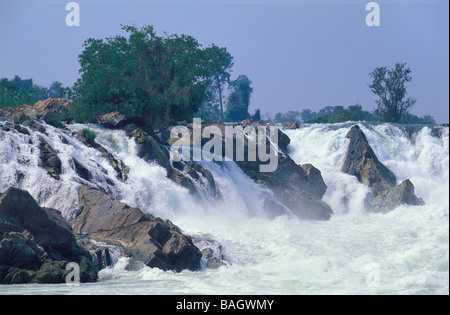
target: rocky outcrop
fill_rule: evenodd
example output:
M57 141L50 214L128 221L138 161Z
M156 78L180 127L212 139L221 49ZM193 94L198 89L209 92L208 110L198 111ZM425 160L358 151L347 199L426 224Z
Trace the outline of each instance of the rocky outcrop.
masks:
M286 213L285 207L289 208L295 215L302 219L321 220L326 220L330 218L333 212L331 208L324 202L321 199L326 190L326 186L321 178L320 171L312 167L305 167L308 171L308 176L301 166L296 164L287 153L287 148L290 142L290 138L277 127L278 146L274 148L272 143L266 138L266 150L269 152L270 147L277 152L278 166L274 172L260 172L260 164L267 164L257 159L254 161L249 161L248 154L248 143L249 135L245 134L244 147L244 161L235 161L238 166L252 179L256 182L267 187L274 192L275 197L282 205L270 200L265 201L265 205L269 208L274 204L273 211L268 215L272 217L277 215ZM225 136L225 124L217 124L213 125L221 131L222 141L222 155L224 161L226 139ZM251 122L249 119L238 124L231 124L227 126L240 126L243 128L250 126L254 126L257 135L259 123ZM164 131L161 136L161 140L167 145L179 140L181 138L168 138L169 131ZM191 132L191 138L193 131L193 124L185 124ZM202 145L208 142L212 138L202 138ZM233 152L236 152L236 141L233 141ZM182 182L182 178L178 177L178 173L175 181ZM185 181L187 187L191 186L189 181ZM203 129L212 125L202 125Z
M78 246L70 226L57 210L41 208L28 192L15 188L10 188L0 196L0 283L5 284L32 283L64 283L69 272L65 268L69 262L79 263L80 269L80 282L92 282L97 280L97 269L91 259L91 255L84 249Z
M61 161L58 156L56 151L41 137L39 138L40 142L39 147L40 152L39 159L40 157L39 166L45 169L49 175L58 180L59 180L62 172L62 165Z
M48 99L39 101L32 105L23 105L19 107L13 108L4 108L0 109L0 116L6 116L4 117L14 118L14 117L20 121L24 121L30 119L42 119L50 121L59 121L67 119L69 111L72 105L72 101L68 101L63 98L48 98Z
M394 209L398 206L402 204L413 205L417 206L426 204L425 203L422 198L416 196L414 192L415 188L411 181L407 179L397 186L394 187L381 193L374 198L372 202L372 212L387 212Z
M83 130L81 130L74 134L80 141L87 146L95 149L101 153L103 157L107 159L109 163L114 169L117 175L116 178L123 181L126 181L128 177L129 169L123 162L111 153L104 147L98 143L92 140L88 140L83 134ZM88 172L79 162L74 159L73 161L75 170L82 179L90 180L90 176Z
M154 162L165 168L169 174L172 169L170 161L170 156L168 148L159 143L155 138L143 130L132 125L128 125L125 129L127 136L134 138L138 146L138 150L137 155L141 158L148 162Z
M359 126L356 125L351 128L346 137L350 140L342 168L343 172L354 176L362 183L364 183L371 187L373 195L371 199L366 203L371 212L388 212L401 204L418 205L423 205L424 201L414 195L414 185L407 179L397 186L396 176L384 165L380 162L369 144L365 135Z
M150 163L155 163L165 168L167 172L167 177L176 183L186 188L194 196L209 195L215 198L220 198L221 194L216 185L214 178L210 172L199 164L194 162L186 163L182 161L178 162L172 162L170 158L169 147L169 143L163 143L156 137L152 136L144 130L133 125L128 125L125 129L128 136L134 138L138 146L138 150L137 155L141 158Z
M165 221L143 212L137 208L132 208L127 205L116 200L99 190L82 185L79 192L80 203L85 207L75 222L75 232L93 239L122 247L126 255L137 261L143 262L146 266L159 268L165 270L173 270L179 272L186 269L191 270L198 270L200 266L200 260L202 256L199 250L193 243L191 238L183 234L180 229L167 220Z
M346 137L350 140L342 168L342 171L347 174L356 176L361 183L366 183L373 189L375 196L391 188L396 185L396 177L391 171L380 162L368 142L365 135L358 125L354 125L347 134Z
M310 184L312 188L312 193L319 198L322 198L326 192L327 188L327 187L324 181L320 170L316 168L311 164L307 163L302 165L301 166L305 174L307 180Z

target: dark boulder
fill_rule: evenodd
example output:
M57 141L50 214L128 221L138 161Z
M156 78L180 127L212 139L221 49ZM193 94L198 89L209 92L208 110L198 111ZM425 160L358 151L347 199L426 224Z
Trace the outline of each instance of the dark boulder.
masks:
M97 270L91 259L90 254L84 249L78 246L69 224L62 216L60 212L52 209L41 208L28 192L15 188L10 188L0 196L0 270L0 283L11 284L35 282L40 283L64 283L66 275L70 272L65 270L66 265L70 262L78 263L80 267L80 281L85 282L97 281Z
M137 155L141 158L148 162L154 162L165 168L169 173L172 169L170 161L170 156L168 148L157 141L156 138L151 135L143 130L139 128L135 128L131 125L125 128L127 136L134 138L138 146L138 150Z
M45 169L49 175L58 180L59 180L62 172L62 165L61 161L58 156L56 151L41 137L39 137L40 144L39 145L39 149L40 153L39 158L40 158L39 162L39 166Z

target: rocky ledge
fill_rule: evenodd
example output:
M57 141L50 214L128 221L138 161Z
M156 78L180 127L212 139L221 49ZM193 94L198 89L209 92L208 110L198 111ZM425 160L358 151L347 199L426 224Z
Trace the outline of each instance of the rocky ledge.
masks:
M83 210L76 220L74 228L75 233L95 240L122 247L126 255L132 259L131 266L136 262L140 262L150 267L154 267L166 270L171 270L179 272L183 270L190 270L194 271L200 269L201 252L193 243L191 238L183 234L180 229L168 220L163 220L143 212L137 208L133 208L114 199L102 191L86 186L81 186L79 193L79 197Z
M15 188L10 188L0 196L0 284L43 283L64 283L71 270L66 270L67 264L74 262L80 266L80 282L96 282L99 269L112 264L110 253L90 241L98 241L121 248L120 252L130 258L129 268L146 266L179 272L186 270L199 270L202 254L190 237L183 234L181 230L170 222L144 213L139 208L133 208L112 198L104 192L82 185L79 194L82 210L77 219L70 223L64 219L59 211L40 207L28 192Z

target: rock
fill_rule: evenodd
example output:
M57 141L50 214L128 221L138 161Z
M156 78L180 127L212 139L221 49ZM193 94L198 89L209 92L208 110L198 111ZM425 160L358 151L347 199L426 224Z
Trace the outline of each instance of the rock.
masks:
M320 171L311 164L307 163L302 165L301 166L304 172L308 182L311 184L312 188L312 194L321 199L324 195L327 189L327 187L323 179Z
M72 101L68 101L62 98L49 98L45 100L41 100L37 102L33 105L24 105L17 107L13 108L9 107L0 109L0 116L3 116L11 118L16 117L19 121L23 122L29 119L42 119L51 118L59 120L64 120L68 115L68 113L72 105Z
M267 186L274 194L277 199L301 219L318 220L328 220L331 216L333 212L331 208L317 196L313 193L315 189L308 181L307 177L301 166L297 165L289 156L278 154L278 168L273 172L263 173L259 171L259 162L251 162L247 161L241 162L236 162L239 167L251 178L258 183Z
M372 188L372 200L365 202L371 212L387 212L394 209L401 204L416 205L424 205L424 200L414 195L414 186L410 180L404 180L398 187L395 175L385 166L379 161L359 126L355 125L350 130L346 137L350 139L350 141L343 165L342 170L345 173L356 176L361 183L365 183Z
M92 175L87 168L84 167L77 159L73 158L72 160L74 165L74 168L77 174L82 178L88 181L90 181L93 177Z
M300 124L297 122L287 122L283 125L284 129L290 130L291 129L296 129L300 128Z
M163 167L167 170L169 174L172 169L170 161L170 156L168 148L160 143L152 136L143 130L139 128L133 128L133 126L127 126L126 130L128 137L134 137L136 142L139 146L137 154L138 156L148 162L155 162L159 165Z
M195 245L201 250L202 256L202 266L211 269L217 269L223 266L232 264L225 259L225 254L223 246L208 235L199 235L194 238Z
M123 115L116 112L112 112L102 115L97 118L97 124L102 125L109 128L116 128L120 126L126 119L127 118Z
M273 219L277 217L285 214L288 213L286 207L280 203L268 198L267 197L264 201L263 206L265 212L267 216L271 219Z
M51 117L52 118L58 120L63 120L67 117L69 112L72 105L72 101L68 101L63 98L50 98L48 99L39 101L33 105L32 110L27 113L29 117L34 118L41 118L45 120Z
M356 176L361 183L367 183L372 189L376 195L396 185L396 179L394 174L380 162L368 142L364 134L358 125L354 125L350 130L346 136L350 141L342 168L342 171L347 174Z
M414 191L414 186L411 181L407 179L397 186L375 197L372 203L372 212L386 212L390 211L394 209L398 206L402 204L413 205L424 205L425 203L422 198L415 196Z
M312 170L312 175L309 180L303 169L292 160L287 153L287 148L290 143L290 138L277 127L278 143L278 148L272 148L277 151L278 167L274 172L260 172L260 164L266 164L266 162L257 161L249 161L248 154L248 135L244 133L244 161L235 161L238 166L252 179L256 182L266 186L273 191L277 200L285 206L289 208L293 213L305 219L326 220L330 218L333 212L329 206L321 200L326 186L320 185L320 172L316 169ZM186 164L179 163L173 167L177 168L168 175L171 179L187 188L194 193L196 186L191 179L186 177L184 173L189 174L194 181L196 176ZM225 124L215 124L213 125L202 125L202 128L213 126L218 128L222 132L218 135L222 137L222 154L223 160L226 152L225 147ZM246 120L238 124L230 124L234 127L239 126L243 128L247 126L254 127L257 135L259 123ZM273 215L276 213L285 214L284 208L277 205L273 212L266 208L268 215ZM271 143L266 136L266 151L270 150ZM191 139L193 129L192 124L185 125L191 132ZM210 138L202 138L202 146L210 140ZM235 156L236 154L236 141L233 140L233 150ZM173 139L169 139L166 134L167 143L171 143ZM208 180L212 186L212 181Z
M140 261L150 267L155 267L165 270L173 270L179 272L186 269L191 270L198 270L200 266L201 253L195 246L190 238L182 233L179 228L175 226L169 221L164 221L149 214L145 214L139 208L131 208L127 205L116 200L101 191L83 185L79 190L80 203L85 206L75 225L75 231L90 238L110 244L120 245L128 256L135 260Z
M283 153L287 154L288 150L288 148L287 148L290 143L290 139L282 130L278 128L278 146L282 151Z
M177 169L173 168L170 172L169 178L174 182L188 189L191 195L198 195L198 192L196 187L194 183L189 177L185 176L182 172Z
M39 137L40 142L39 147L40 152L39 159L40 157L39 166L47 170L48 174L59 181L62 170L62 165L61 161L58 156L56 151L41 137Z
M78 246L69 224L62 216L60 212L52 209L41 208L28 192L15 188L10 188L0 196L0 270L0 283L7 284L28 283L32 282L43 283L64 283L67 272L64 267L70 262L77 262L80 266L80 281L85 282L92 282L97 280L97 270L91 259L90 254L84 249Z
M101 153L103 157L107 159L112 167L113 167L117 174L116 178L124 182L128 179L129 168L124 163L112 154L106 150L103 146L94 141L89 141L83 136L83 132L80 130L75 134L79 140L85 144L86 146L91 147L95 149ZM89 173L88 175L88 170L84 168L80 163L78 163L82 168L77 169L77 165L74 159L75 169L80 176L81 177L87 180L90 180L84 177L91 178Z

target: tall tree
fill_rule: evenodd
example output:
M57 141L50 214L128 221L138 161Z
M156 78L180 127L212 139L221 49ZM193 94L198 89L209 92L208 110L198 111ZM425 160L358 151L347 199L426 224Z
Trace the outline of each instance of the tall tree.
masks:
M64 94L64 88L61 82L57 81L53 81L55 82L52 82L48 90L48 93L51 98L58 98L63 96Z
M231 74L231 69L233 65L233 58L230 54L225 47L219 47L213 44L205 50L205 60L208 64L210 74L212 81L212 85L211 87L212 93L217 94L218 97L221 115L221 120L224 121L223 96L223 89L225 84L229 82Z
M246 119L251 117L248 111L250 103L251 93L253 92L253 88L251 86L251 80L245 75L239 75L236 80L230 81L229 88L231 91L228 98L227 107L225 114L227 120L232 121L237 121Z
M377 110L383 120L398 123L404 115L408 113L410 109L414 106L416 100L412 98L407 98L406 84L412 80L410 68L406 67L406 63L396 63L394 68L390 69L386 67L376 67L370 74L373 80L369 86L372 92L380 98L376 102L378 106Z

